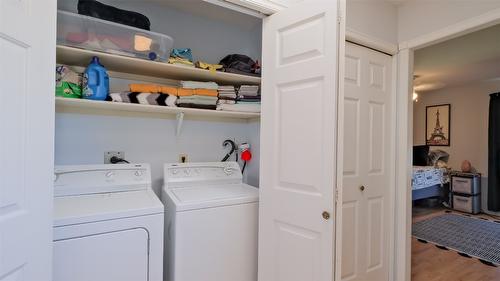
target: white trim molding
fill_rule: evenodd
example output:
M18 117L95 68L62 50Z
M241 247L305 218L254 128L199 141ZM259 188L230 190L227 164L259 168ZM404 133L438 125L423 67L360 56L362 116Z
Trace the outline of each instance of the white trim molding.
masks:
M262 19L273 13L274 12L266 11L269 13L265 13L255 7L239 5L240 3L237 1L214 0L203 0L203 1L226 8L232 10L245 14L258 18L262 18Z
M413 55L413 50L407 49L399 51L398 58L398 75L396 104L397 102L396 125L397 129L396 144L396 206L395 211L396 215L395 222L396 227L395 252L395 259L396 267L394 280L403 281L411 281L411 224L412 220L411 187L411 172L412 156L411 152L413 133L413 110L412 99L409 93L412 93Z
M397 258L395 254L398 247L398 242L397 238L399 234L397 220L398 216L396 211L399 198L398 183L396 175L398 174L398 156L397 149L393 149L391 157L391 161L395 163L391 170L391 181L392 187L391 198L390 198L393 203L391 207L391 211L394 215L392 216L393 222L390 237L391 244L390 245L390 264L389 268L390 270L389 281L397 281ZM392 90L393 100L391 107L392 128L391 137L394 147L397 148L398 142L397 136L398 136L398 102L398 94L399 58L399 54L397 54L392 56L392 81L391 86Z
M289 6L278 1L268 0L215 0L221 2L231 3L238 6L245 7L254 11L257 11L265 15L271 15L288 7Z
M346 28L346 40L351 42L371 48L388 54L393 55L397 54L398 50L398 45L377 38L358 31L354 30L350 28Z
M337 143L336 148L336 176L335 203L335 237L334 266L333 271L334 281L341 281L342 279L341 272L342 258L342 205L343 199L342 194L343 172L343 149L344 145L343 140L344 118L344 91L345 77L346 27L346 0L339 0L339 11L340 19L339 26L338 63L337 67L338 75L337 113L337 126L336 139Z

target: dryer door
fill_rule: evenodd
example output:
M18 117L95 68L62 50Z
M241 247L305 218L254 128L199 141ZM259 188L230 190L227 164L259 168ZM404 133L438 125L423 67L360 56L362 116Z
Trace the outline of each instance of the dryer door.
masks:
M123 281L127 280L134 281L148 281L148 234L146 230L142 228L135 228L126 230L68 239L54 241L54 262L57 266L54 267L54 281L86 281L90 280L95 281Z

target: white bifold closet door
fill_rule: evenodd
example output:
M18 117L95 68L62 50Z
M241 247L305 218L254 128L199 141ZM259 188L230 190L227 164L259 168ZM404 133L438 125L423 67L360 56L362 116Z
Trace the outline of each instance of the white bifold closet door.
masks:
M392 248L394 217L393 213L394 189L394 158L393 154L395 121L394 114L395 96L392 89L392 57L370 49L346 42L345 77L343 147L343 163L341 253L341 280L388 281L391 268L390 252Z
M54 141L54 96L55 78L56 0L0 0L0 7L0 281L52 281L52 238Z
M339 23L338 25L338 0L305 1L276 13L263 20L263 71L262 94L259 230L259 254L258 281L333 281L334 227L335 155L336 109Z

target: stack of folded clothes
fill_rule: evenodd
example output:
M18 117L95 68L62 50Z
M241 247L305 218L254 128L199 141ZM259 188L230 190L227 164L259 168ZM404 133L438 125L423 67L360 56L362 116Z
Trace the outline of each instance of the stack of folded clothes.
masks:
M154 105L176 107L176 103L177 97L166 94L158 93L134 92L120 92L118 93L111 93L108 97L108 101L127 103L133 103L149 105Z
M251 97L259 96L259 86L257 85L241 85L238 91L238 95L242 96L246 96Z
M130 91L116 93L112 93L108 96L107 100L109 101L127 103L132 103L148 105L154 105L176 107L177 99L177 88L175 87L163 86L147 84L129 84Z
M219 97L218 104L217 102L218 107L223 104L236 104L237 96L236 91L234 86L219 86L218 89L218 93Z
M171 52L170 57L168 60L168 63L173 64L191 67L195 67L193 60L192 53L191 49L187 48L183 49L178 49L174 48Z
M182 88L178 88L178 96L177 105L180 107L196 108L205 109L211 109L215 110L217 105L218 95L218 91L217 93L218 85L213 82L184 81L181 81Z
M182 88L189 89L204 89L217 90L219 86L218 85L217 83L213 82L209 82L189 81L181 81L180 83Z
M202 69L208 70L212 72L214 72L223 68L223 66L219 64L211 64L201 61L197 61L195 64L196 67Z
M251 112L255 112L257 113L261 111L261 97L259 93L259 86L255 85L242 85L239 89L237 98L235 104L226 104L228 103L221 104L216 108L219 110L230 111ZM219 96L220 99L220 93Z

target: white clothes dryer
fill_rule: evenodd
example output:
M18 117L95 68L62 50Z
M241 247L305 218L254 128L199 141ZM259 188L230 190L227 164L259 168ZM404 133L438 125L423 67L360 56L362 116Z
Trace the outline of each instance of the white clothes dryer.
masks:
M149 164L55 166L54 199L54 225L53 254L54 260L53 281L126 281L162 281L163 269L163 237L164 209L163 205L151 188L151 173Z

